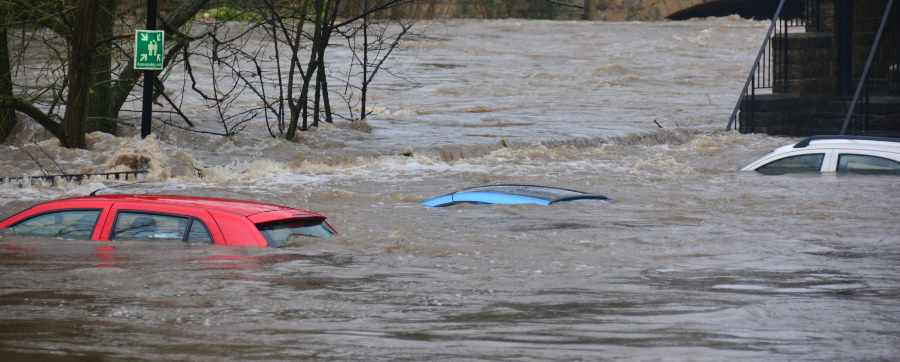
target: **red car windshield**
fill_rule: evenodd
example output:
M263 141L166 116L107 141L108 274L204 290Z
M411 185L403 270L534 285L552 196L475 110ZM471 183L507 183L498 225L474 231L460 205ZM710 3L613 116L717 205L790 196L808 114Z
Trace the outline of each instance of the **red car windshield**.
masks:
M291 239L295 237L312 237L325 238L335 236L335 231L324 220L317 219L313 220L293 220L276 222L257 225L257 227L266 240L269 247L279 247L286 246Z

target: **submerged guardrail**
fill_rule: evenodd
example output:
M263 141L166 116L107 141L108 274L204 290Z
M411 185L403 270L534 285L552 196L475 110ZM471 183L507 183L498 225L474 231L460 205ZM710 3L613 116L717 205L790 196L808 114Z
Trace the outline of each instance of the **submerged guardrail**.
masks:
M113 172L91 173L67 174L35 175L37 176L14 176L6 177L0 176L0 184L6 184L17 183L22 184L25 182L34 183L35 181L48 182L52 185L56 185L58 181L73 182L81 182L87 179L98 177L108 180L121 180L125 181L132 180L137 180L139 175L147 174L148 170L133 170L131 171L121 171Z

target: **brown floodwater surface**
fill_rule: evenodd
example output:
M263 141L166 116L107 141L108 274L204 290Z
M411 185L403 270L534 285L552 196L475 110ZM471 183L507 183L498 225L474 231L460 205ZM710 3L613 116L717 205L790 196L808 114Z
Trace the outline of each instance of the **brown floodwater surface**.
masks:
M343 145L298 161L308 145L272 142L259 147L226 141L190 145L165 136L148 144L157 170L169 170L178 151L206 173L204 178L153 176L128 191L221 196L272 202L324 212L341 234L336 238L296 240L281 249L249 249L134 241L98 242L0 236L0 355L5 360L395 360L702 360L706 361L895 360L900 356L900 182L891 176L766 176L736 172L739 167L791 139L714 131L723 125L766 24L727 18L677 23L599 23L524 21L463 21L430 25L435 39L404 51L397 64L425 81L418 89L383 88L378 103L387 109L418 109L375 116L373 134L347 136L344 129L327 129L310 138ZM417 202L431 196L486 183L533 183L577 189L610 197L611 203L580 202L549 207L464 205L437 209L424 209ZM0 187L0 209L5 216L39 201L86 193L109 182L95 180L81 185ZM59 151L66 165L90 164L129 146L127 140L101 139L94 151ZM0 159L4 167L29 172L24 160ZM391 99L385 89L397 89L403 99ZM665 130L654 130L653 117L664 121ZM498 146L501 137L514 140L509 148Z

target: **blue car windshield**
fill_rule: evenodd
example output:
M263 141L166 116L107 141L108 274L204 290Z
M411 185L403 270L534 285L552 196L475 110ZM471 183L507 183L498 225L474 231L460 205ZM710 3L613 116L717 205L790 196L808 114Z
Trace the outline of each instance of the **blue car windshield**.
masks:
M295 237L310 237L325 238L335 236L335 231L323 220L315 220L313 221L305 220L281 222L257 225L257 227L266 240L269 247L281 247L286 245L288 241Z
M525 204L547 206L557 203L581 200L594 200L609 201L604 195L591 194L575 190L544 186L534 185L508 184L499 184L474 187L465 189L453 193L432 197L421 202L425 207L444 207L462 203L481 204L519 205Z
M484 186L465 189L458 192L494 192L514 195L518 195L552 201L567 198L587 195L579 191L548 187L525 185L493 185L491 186Z

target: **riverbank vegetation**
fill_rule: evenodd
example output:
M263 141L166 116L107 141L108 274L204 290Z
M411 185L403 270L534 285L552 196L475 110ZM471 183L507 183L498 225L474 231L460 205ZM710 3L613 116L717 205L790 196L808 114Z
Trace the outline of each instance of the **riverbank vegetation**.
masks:
M155 121L184 131L231 137L251 126L263 125L270 136L294 140L298 133L340 119L352 122L355 129L369 129L365 119L373 112L368 93L377 75L384 74L389 58L410 33L417 19L464 17L491 18L593 18L617 0L301 0L297 1L178 0L160 4L158 27L166 32L164 67L152 80L157 114ZM85 134L96 131L117 135L134 131L134 117L140 113L138 90L145 81L142 71L133 69L134 29L143 29L147 2L128 0L0 0L0 142L12 136L21 122L35 122L67 148L86 148ZM199 118L215 120L216 126L197 126ZM204 107L202 112L189 112L187 107ZM337 57L328 49L343 48Z
M368 87L415 23L393 9L415 1L405 0L311 0L291 1L261 0L237 5L207 0L168 1L160 10L159 27L166 31L164 68L154 79L154 102L159 113L170 115L163 123L186 131L232 137L256 121L264 122L270 135L293 140L299 132L339 117L362 123L372 110L367 103ZM0 142L14 133L20 117L34 121L66 147L85 148L85 133L96 131L121 135L123 127L134 127L123 115L136 113L136 90L146 81L132 66L134 53L133 30L143 28L143 3L116 0L36 1L0 0L0 105ZM182 107L203 105L202 117L213 117L220 123L218 128L196 127L196 120ZM327 48L341 45L349 50L342 59L329 59ZM331 91L339 88L344 110L337 111ZM340 63L347 72L339 76L330 71L331 65ZM248 99L257 99L250 106ZM329 86L337 78L338 84Z

